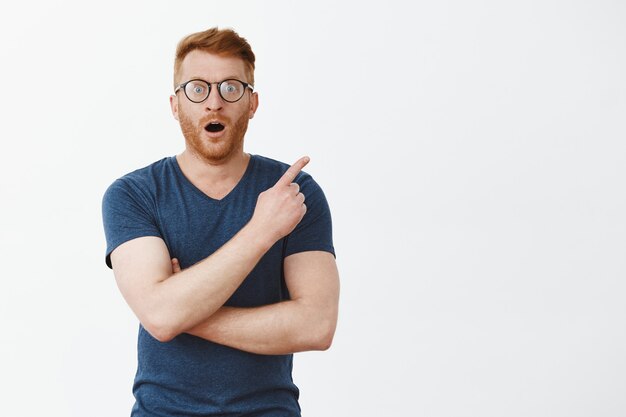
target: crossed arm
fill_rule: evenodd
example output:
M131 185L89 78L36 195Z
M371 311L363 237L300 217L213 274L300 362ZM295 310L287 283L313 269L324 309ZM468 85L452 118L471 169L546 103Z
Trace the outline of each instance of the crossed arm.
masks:
M254 308L244 308L222 307L205 321L187 331L187 333L218 343L250 352L262 354L283 354L311 350L327 350L331 345L337 322L339 286L338 273L333 254L321 251L311 251L294 254L285 258L284 264L285 280L292 300Z
M238 287L230 282L241 282L245 276L240 270L228 279L222 279L215 272L226 271L227 261L217 252L201 262L181 272L173 272L169 263L169 255L162 240L155 237L142 237L125 243L113 252L112 260L117 282L124 297L147 331L160 341L167 342L181 333L188 333L214 342L257 354L284 354L312 350L326 350L331 345L336 326L338 313L339 281L335 259L331 253L320 251L301 252L288 256L284 261L284 275L291 299L273 304L250 308L227 307L222 305ZM163 269L159 274L166 279L156 284L138 284L139 276L128 272L135 269L149 270L150 259L157 265L169 268L167 274ZM232 240L219 250L226 252L231 248L225 248ZM148 256L150 252L160 252L159 256ZM127 263L132 259L133 269Z
M289 255L284 261L284 276L292 299L274 304L252 308L232 308L223 306L273 243L290 232L301 219L306 209L296 184L291 183L307 161L300 160L290 168L274 187L260 195L252 220L229 241L213 254L189 268L179 272L173 271L168 249L162 239L155 237L141 237L122 244L110 254L117 284L125 299L146 330L163 343L182 333L188 333L218 343L258 354L283 354L309 350L323 350L329 347L333 337L337 320L339 288L338 274L333 254L316 250Z

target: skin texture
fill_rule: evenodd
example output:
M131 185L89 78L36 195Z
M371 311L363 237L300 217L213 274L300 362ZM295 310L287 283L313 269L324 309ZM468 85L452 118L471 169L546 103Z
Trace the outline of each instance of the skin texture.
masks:
M244 114L234 121L224 118L216 119L221 123L230 127L226 133L227 139L216 143L203 141L203 137L205 133L204 127L211 119L216 120L214 117L208 117L198 123L194 123L193 119L188 115L183 112L179 112L179 120L183 134L187 141L188 147L196 155L208 162L213 161L217 163L226 159L233 155L237 150L243 147L243 137L248 125L248 117ZM211 94L215 94L212 90Z
M229 241L209 257L182 271L173 264L165 243L159 237L141 237L124 243L112 252L111 257L116 281L123 296L146 330L163 343L184 332L215 342L250 352L264 354L283 354L309 350L325 350L331 345L337 322L339 291L339 276L333 255L323 251L302 252L288 256L284 262L285 281L292 299L278 303L254 308L232 308L222 306L243 281L263 255L278 240L290 233L306 213L305 198L293 180L309 161L309 157L301 157L274 186L260 194L251 220ZM228 194L243 176L250 156L243 152L243 140L249 119L253 117L258 105L258 94L247 91L237 103L227 103L221 99L214 85L207 100L202 103L191 103L181 91L169 98L173 116L180 122L186 145L185 150L176 157L183 172L191 182L210 197L219 199ZM247 82L244 63L240 59L193 51L182 61L179 83L198 77L212 83L233 77ZM203 129L209 120L218 120L225 125L225 130L215 135Z
M249 120L253 118L259 103L258 94L247 90L241 100L234 103L229 103L222 100L217 91L217 85L213 84L208 98L203 103L192 103L185 96L182 90L175 95L170 96L170 103L173 116L180 123L187 147L177 158L178 163L186 177L197 187L210 197L220 199L229 193L243 175L247 166L249 155L243 152L243 140ZM193 79L202 79L212 83L232 78L247 82L247 73L243 61L237 58L212 54L202 51L196 50L189 53L182 62L177 83L181 83ZM204 128L209 121L218 121L226 126L220 134L209 134Z
M181 129L186 141L186 152L191 154L209 164L214 165L224 164L243 153L243 139L248 126L248 120L252 118L258 107L258 95L247 88L242 99L234 103L229 103L222 100L218 93L216 84L212 84L209 97L202 103L193 103L187 100L181 88L177 94L170 97L170 103L174 117L180 122ZM180 75L182 82L199 78L209 82L216 83L228 78L232 78L247 82L247 78L244 64L240 59L212 54L198 50L189 53L182 62ZM212 137L204 128L210 120L218 121L227 126L218 138ZM225 74L216 78L215 74Z
M292 300L266 306L247 309L227 307L222 307L211 317L188 331L190 334L246 351L262 354L285 354L310 350L327 350L331 345L336 326L339 288L338 273L333 256L326 252L312 251L291 255L285 259L285 273ZM307 281L315 279L321 280L314 286L310 286ZM176 264L174 271L179 273L180 267Z

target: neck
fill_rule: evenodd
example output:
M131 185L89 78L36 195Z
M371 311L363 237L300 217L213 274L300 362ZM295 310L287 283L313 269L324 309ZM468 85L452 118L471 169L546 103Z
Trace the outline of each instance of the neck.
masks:
M208 160L187 149L177 156L177 161L184 174L190 179L206 184L217 184L227 182L238 181L246 170L250 156L249 154L244 153L242 148L239 152L235 152L225 160L215 161Z

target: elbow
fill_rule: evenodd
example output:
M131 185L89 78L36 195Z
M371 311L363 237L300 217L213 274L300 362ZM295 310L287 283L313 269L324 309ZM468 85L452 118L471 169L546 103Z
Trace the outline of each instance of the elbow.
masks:
M318 347L318 350L322 351L326 351L327 350L331 347L334 336L334 327L333 329L328 331L320 340L320 343Z
M319 329L312 343L312 350L325 351L331 347L335 332L336 322L327 322L320 325Z
M332 343L332 338L328 339L320 339L315 346L314 346L312 350L321 351L325 351L329 349L331 347Z
M150 318L142 322L144 329L154 338L160 342L164 343L169 342L179 335L180 331L171 323L164 320L160 320L155 317L150 317Z
M151 336L160 342L164 343L169 342L174 339L177 335L176 333L171 331L167 329L155 329L149 330L147 329Z

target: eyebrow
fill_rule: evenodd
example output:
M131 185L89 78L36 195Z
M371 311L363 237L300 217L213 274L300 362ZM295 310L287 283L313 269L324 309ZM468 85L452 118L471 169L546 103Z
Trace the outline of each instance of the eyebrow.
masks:
M225 80L232 79L241 80L236 76L231 76L233 75L229 76L228 76L219 81L215 81L218 82L220 82ZM189 80L193 80L197 79L209 82L203 77L201 76L193 76L188 79Z

